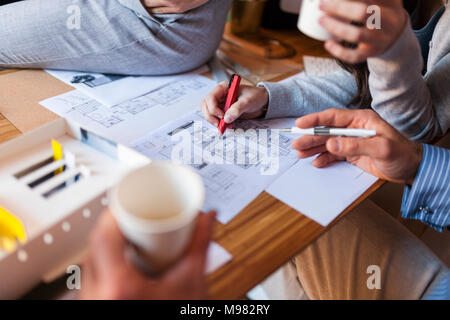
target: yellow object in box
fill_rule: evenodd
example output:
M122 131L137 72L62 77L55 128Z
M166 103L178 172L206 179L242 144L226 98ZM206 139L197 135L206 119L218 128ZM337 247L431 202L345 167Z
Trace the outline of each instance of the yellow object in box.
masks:
M62 145L58 142L56 140L52 139L52 143L53 155L54 161L58 161L63 159L64 155L63 154L63 150ZM55 171L55 175L56 174L63 172L63 168L61 167Z
M20 220L10 213L4 208L0 207L0 251L12 252L16 249L18 240L23 244L26 240L26 233L24 228Z

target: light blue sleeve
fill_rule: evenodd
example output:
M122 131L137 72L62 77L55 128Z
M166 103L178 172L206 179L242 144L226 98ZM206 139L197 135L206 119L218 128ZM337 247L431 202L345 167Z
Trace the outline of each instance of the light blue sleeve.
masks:
M266 119L286 117L300 117L308 114L322 111L331 108L346 108L355 95L357 91L356 81L352 75L344 70L341 70L326 76L320 76L311 77L304 75L300 77L295 77L279 83L265 82L258 85L265 87L269 95L269 101L268 110L266 115Z
M433 69L425 76L425 80L430 91L434 112L435 111L437 123L434 128L429 134L428 140L437 136L445 134L450 129L450 52L435 64Z
M127 7L135 12L137 15L146 17L150 15L149 14L145 8L140 0L119 0L117 1L123 5L123 6Z
M441 232L449 228L450 224L450 150L440 148L428 145L423 145L424 149L422 162L420 166L413 185L405 187L401 209L403 218L419 220L428 225Z
M450 93L449 89L450 77L450 53L438 61L426 75L422 75L423 63L420 46L408 22L402 34L394 45L385 53L375 58L368 59L369 74L369 85L373 100L371 107L385 120L407 137L415 141L428 142L445 133L450 128ZM266 118L293 117L299 117L310 113L319 112L333 107L346 108L357 92L356 82L353 76L344 69L323 77L307 77L293 78L280 83L264 82L258 85L265 87L269 94L269 103Z

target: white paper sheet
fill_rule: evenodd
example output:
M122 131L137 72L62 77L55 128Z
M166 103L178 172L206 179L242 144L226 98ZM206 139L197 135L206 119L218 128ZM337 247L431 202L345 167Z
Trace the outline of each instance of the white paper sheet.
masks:
M308 56L304 56L303 58L305 70L306 75L311 76L325 76L337 71L341 69L340 67L334 59L317 57Z
M341 70L341 68L335 60L329 58L325 58L309 56L303 56L304 67L304 71L298 73L279 82L281 84L288 81L294 80L298 80L313 76L313 77L318 76L326 76L335 72Z
M111 75L95 73L90 73L73 71L45 70L50 74L60 80L74 87L93 99L108 107L111 107L136 97L141 96L166 84L177 80L185 75L159 76L129 76ZM187 74L200 74L208 71L208 67L204 66Z
M178 77L164 86L139 97L131 99L113 107L109 108L92 99L78 90L72 91L40 102L40 104L62 117L67 118L78 123L87 129L97 133L112 140L126 145L130 142L167 123L193 110L198 110L201 100L216 86L215 82L205 77L197 75L185 75Z
M208 274L212 273L227 263L232 260L232 255L225 249L217 243L212 241L208 249L206 267L206 272L204 273Z
M226 224L253 200L282 173L298 161L294 151L291 147L291 138L286 135L279 135L277 144L270 130L266 131L268 139L271 138L270 145L270 150L264 150L264 146L269 145L260 139L262 130L252 132L258 135L258 140L254 135L250 143L249 138L250 131L235 133L228 129L223 138L219 137L217 129L206 122L200 112L192 112L132 143L132 147L152 159L169 160L178 160L193 167L203 179L206 191L206 201L203 211L216 210L218 213L217 220ZM266 129L292 126L292 119L261 121L252 120L240 122L236 125L243 129L254 128ZM183 152L177 153L185 137L189 137L189 150L184 149ZM186 136L174 133L180 129L185 129ZM179 155L183 155L184 150L190 154L185 158ZM224 150L234 150L230 154ZM243 157L238 161L237 154ZM231 155L231 159L226 157Z
M346 162L339 162L328 167L320 169L313 166L312 162L314 158L310 158L299 161L288 170L267 189L267 192L293 208L299 211L306 216L324 226L328 225L370 187L377 181L377 178Z

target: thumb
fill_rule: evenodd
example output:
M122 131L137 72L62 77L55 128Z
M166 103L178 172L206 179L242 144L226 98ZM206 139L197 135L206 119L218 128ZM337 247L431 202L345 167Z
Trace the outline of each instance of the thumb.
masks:
M116 220L108 210L99 219L98 225L96 227L91 236L90 243L90 247L92 255L92 261L96 269L103 271L111 270L124 263L125 259L124 253L126 245L126 240L119 229Z
M211 212L206 214L201 213L197 223L196 229L192 240L184 256L172 269L168 271L168 276L178 278L182 275L187 274L191 276L194 274L199 274L203 276L203 273L206 267L207 257L207 252L211 239L213 226L215 219L215 212Z
M230 124L237 120L242 114L245 108L244 103L239 101L235 103L234 103L225 114L224 119L224 121L228 124Z
M187 256L194 257L194 259L198 264L200 266L204 266L206 262L206 254L211 240L213 228L214 223L216 214L215 212L210 212L206 214L201 213L199 218L193 238L189 247L187 251Z
M326 142L326 147L329 152L338 156L347 157L363 156L367 156L371 158L379 158L383 157L382 154L389 147L387 143L387 139L383 137L375 137L363 139L361 138L338 137L336 138L331 138Z

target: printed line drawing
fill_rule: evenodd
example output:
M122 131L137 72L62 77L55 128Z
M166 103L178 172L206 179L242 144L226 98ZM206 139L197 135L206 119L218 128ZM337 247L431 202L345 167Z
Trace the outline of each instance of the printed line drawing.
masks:
M138 98L122 103L117 106L118 109L121 109L133 115L137 115L142 112L155 106L159 104L154 100L153 99L146 96L143 96Z
M240 193L245 191L245 188L241 185L237 183L236 184L238 176L232 172L228 171L223 167L214 165L210 167L206 166L199 170L200 175L203 177L205 186L207 192L213 192L216 196L220 198L224 201L228 201L232 200L234 196Z
M193 111L135 141L131 145L137 150L152 159L173 160L172 156L195 169L201 175L206 191L206 201L203 210L218 210L218 220L224 223L229 221L253 199L265 189L276 177L299 160L291 150L289 136L279 135L280 139L272 145L270 128L275 125L264 121L248 121L241 123L244 128L253 129L249 132L228 130L221 138L216 129L205 121L200 111ZM258 134L267 134L267 139L259 141ZM273 147L276 152L273 162L271 151ZM286 122L280 123L276 126L286 127ZM264 144L262 155L260 152L261 144ZM259 129L270 129L259 133ZM185 130L182 134L179 130ZM269 172L266 176L263 172Z
M160 88L159 89L149 93L145 96L152 99L161 105L170 105L177 102L189 92L193 90L197 90L201 89L207 85L199 81L195 80L187 79L189 80L181 81L171 82Z
M82 74L74 76L70 82L73 84L83 84L91 88L93 88L108 84L110 83L124 78L124 76L108 74L103 74L99 76L95 76L91 74Z
M86 102L71 108L67 113L68 114L72 112L77 112L86 117L94 121L107 128L109 128L122 122L124 119L116 115L103 106L95 100L90 100Z

